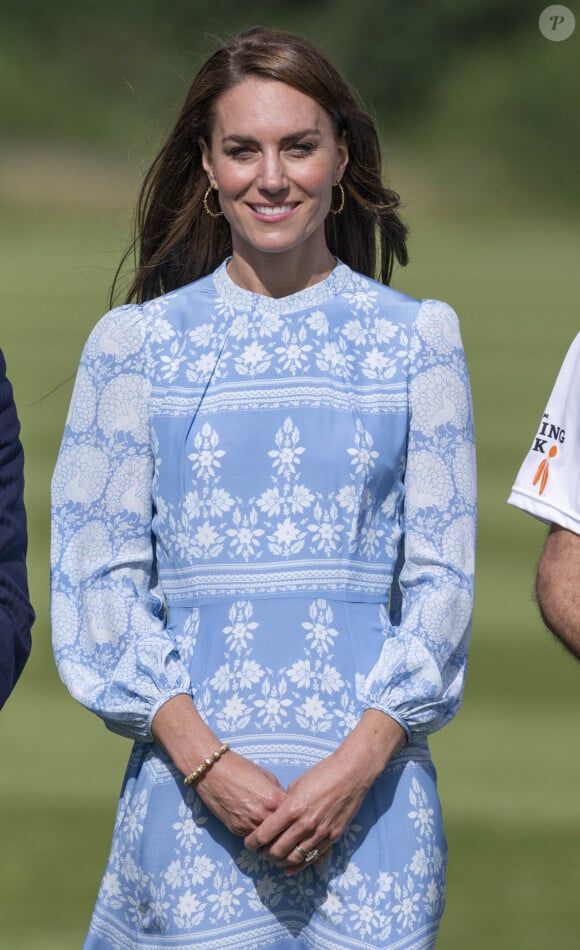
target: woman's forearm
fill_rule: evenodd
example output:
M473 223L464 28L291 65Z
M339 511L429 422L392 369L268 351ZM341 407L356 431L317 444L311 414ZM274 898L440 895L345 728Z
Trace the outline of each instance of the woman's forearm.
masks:
M275 777L263 768L232 750L224 754L194 782L195 789L211 812L235 835L247 836L276 810L287 797L286 792ZM180 694L167 701L159 710L153 719L153 733L156 739L166 750L176 766L187 777L224 743L202 719L189 695Z
M369 787L384 769L393 755L405 746L407 738L403 728L393 719L378 709L366 709L355 727L338 748L334 754L338 762L344 762L345 767L351 767L354 761L358 770L368 777Z
M221 746L223 740L214 733L199 714L191 697L185 693L173 697L161 706L152 721L152 731L155 738L167 752L178 769L185 775L189 774L214 751Z

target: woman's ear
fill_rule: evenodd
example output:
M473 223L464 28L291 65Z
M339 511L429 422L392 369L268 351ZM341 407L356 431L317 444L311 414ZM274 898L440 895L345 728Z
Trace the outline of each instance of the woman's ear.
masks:
M337 185L341 180L349 161L349 157L348 146L345 133L343 132L337 142L338 156L336 171Z
M216 184L215 177L213 173L213 166L211 160L211 153L210 148L205 139L201 138L198 141L202 158L202 165L207 175L211 186L215 188Z

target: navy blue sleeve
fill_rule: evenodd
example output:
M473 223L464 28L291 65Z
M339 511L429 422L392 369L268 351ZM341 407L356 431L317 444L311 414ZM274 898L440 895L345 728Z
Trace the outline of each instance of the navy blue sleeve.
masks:
M23 494L24 487L23 464L23 451L19 438L20 428L10 382L6 377L6 363L0 350L0 708L5 703L23 668L30 652L31 642L30 630L35 617L29 601L26 566L27 530Z

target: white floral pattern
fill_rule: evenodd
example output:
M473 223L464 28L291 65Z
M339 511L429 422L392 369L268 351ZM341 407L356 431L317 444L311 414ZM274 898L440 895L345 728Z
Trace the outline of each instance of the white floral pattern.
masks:
M414 302L339 265L327 280L281 301L261 297L233 286L224 267L205 279L143 306L117 308L101 320L86 345L53 483L53 622L55 653L61 674L76 698L136 742L120 803L113 844L86 946L88 950L132 950L136 947L266 948L290 936L303 947L431 949L444 903L445 843L425 735L447 723L460 703L471 611L474 522L473 434L466 372L454 313L439 301ZM151 740L151 719L161 704L181 692L192 693L203 717L240 752L263 763L286 783L336 747L368 706L381 709L402 723L411 740L374 785L351 827L333 849L331 861L289 879L224 831Z
M99 893L100 914L95 915L87 943L106 939L113 914L135 928L154 946L171 946L171 940L194 933L196 946L209 950L217 939L223 947L245 946L249 926L256 935L247 946L269 946L286 935L310 931L304 946L356 948L362 942L372 948L402 947L406 949L432 947L445 897L446 841L434 831L441 818L431 805L434 784L431 766L390 769L377 781L384 796L396 787L404 811L398 817L390 809L368 800L339 843L334 846L331 862L290 879L257 854L244 848L241 840L231 839L230 852L208 854L208 844L218 824L191 788L182 795L171 780L172 771L164 758L137 746L128 771L128 790L118 813L114 845ZM175 815L156 845L156 874L145 870L140 842L143 829L160 789L166 791L166 805ZM381 855L365 837L365 827L371 822L390 844L405 831L405 846L400 867L374 871L368 863ZM115 936L120 949L132 946L126 929ZM140 775L141 791L132 791L136 776ZM162 785L154 777L157 771L162 777Z

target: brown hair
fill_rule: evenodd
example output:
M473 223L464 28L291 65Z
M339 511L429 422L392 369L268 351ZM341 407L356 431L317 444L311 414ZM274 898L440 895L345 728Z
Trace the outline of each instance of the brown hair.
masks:
M231 252L231 234L225 217L212 218L203 210L203 198L209 182L202 165L199 139L210 140L213 105L218 98L249 75L284 82L317 101L333 119L337 136L345 136L350 158L342 180L345 193L344 209L340 215L328 215L325 226L329 251L357 271L388 284L395 258L403 265L407 264L406 228L398 214L399 196L381 182L381 155L376 127L356 94L332 64L315 46L301 36L263 27L255 27L238 34L209 57L195 76L175 125L147 173L137 203L134 242L121 263L112 288L113 295L122 266L133 252L136 263L135 276L127 294L127 302L148 300L211 273Z

